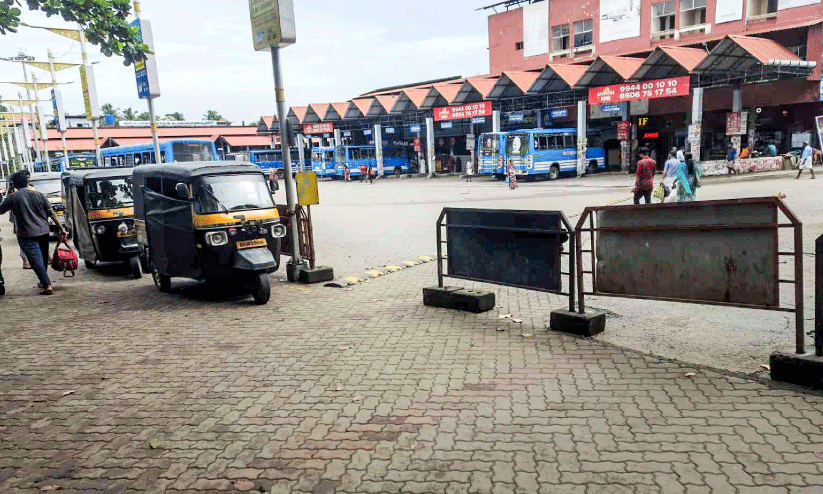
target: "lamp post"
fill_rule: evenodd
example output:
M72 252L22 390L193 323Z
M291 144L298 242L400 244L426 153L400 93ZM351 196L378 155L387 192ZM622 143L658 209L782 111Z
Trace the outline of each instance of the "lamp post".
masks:
M24 80L27 84L29 82L28 73L26 69L25 62L29 62L34 61L34 57L25 55L25 53L21 52L16 56L10 57L6 60L20 62L23 70ZM42 160L36 128L37 124L35 114L31 104L29 106L29 114L32 119L32 124L34 132L34 145L37 162ZM27 100L31 101L31 91L28 86L26 88ZM28 139L29 135L25 135L24 138Z

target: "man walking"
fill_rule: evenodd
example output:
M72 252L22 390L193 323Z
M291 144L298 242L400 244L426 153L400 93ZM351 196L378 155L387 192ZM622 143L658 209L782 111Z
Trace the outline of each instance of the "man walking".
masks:
M57 217L45 195L40 192L28 187L28 172L20 171L11 176L16 191L5 199L0 206L0 215L10 211L14 213L17 232L18 244L27 257L40 282L41 295L51 295L53 291L47 272L49 243L49 226L48 221L50 217L58 227L61 235L66 235L66 231Z
M730 175L735 175L738 173L735 166L735 161L737 157L737 151L733 145L730 142L728 145L726 161L726 166Z
M634 195L634 204L640 204L640 199L644 198L646 204L651 204L651 198L654 185L654 175L656 171L656 162L649 157L649 151L646 147L639 150L640 159L637 165L636 176L636 183L633 191Z
M814 151L808 142L803 142L803 149L799 166L799 171L796 179L799 179L804 169L808 169L810 171L812 180L816 178L814 173L813 166Z
M680 162L676 157L675 151L669 154L668 159L664 165L664 172L663 179L664 195L660 202L663 203L670 196L677 173L680 166Z

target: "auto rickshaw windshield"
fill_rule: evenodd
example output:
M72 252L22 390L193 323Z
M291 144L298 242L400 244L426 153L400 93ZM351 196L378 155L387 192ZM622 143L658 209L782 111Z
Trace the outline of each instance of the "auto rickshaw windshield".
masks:
M88 209L112 209L132 207L134 201L133 196L132 181L131 177L125 177L121 178L110 178L98 180L86 183L86 201Z
M60 196L62 188L61 180L59 179L47 180L41 180L31 181L31 185L38 191L42 193L48 197L53 197Z
M262 174L210 176L203 177L201 182L196 185L194 198L195 210L198 214L208 214L257 209L269 209L275 207L269 188Z

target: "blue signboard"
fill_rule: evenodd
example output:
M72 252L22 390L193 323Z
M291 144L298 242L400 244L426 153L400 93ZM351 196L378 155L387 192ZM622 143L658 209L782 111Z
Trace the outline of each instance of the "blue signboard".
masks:
M104 118L105 124L108 126L115 126L116 124L116 117L113 115L105 115Z
M622 106L617 104L603 104L605 105L600 105L600 111L605 114L608 113L620 113L622 110Z
M419 125L413 125L411 126L410 127L410 132L420 132L421 128L421 126Z
M385 131L387 135L388 134L395 134L395 128L391 127L386 127Z
M474 124L485 124L486 122L486 118L484 117L474 117L476 118L472 118L471 123Z
M567 118L569 114L569 112L567 108L563 108L559 109L554 109L550 111L550 115L552 119L561 118Z
M453 128L453 123L451 122L444 122L442 123L441 124L441 129L449 129Z
M343 135L345 137L351 137L351 131L347 131L349 130L345 131L344 130Z
M372 130L371 129L367 129L363 131L364 136L368 136L372 134Z
M513 114L509 114L508 117L508 121L511 123L519 123L523 122L525 116L521 113L515 113Z

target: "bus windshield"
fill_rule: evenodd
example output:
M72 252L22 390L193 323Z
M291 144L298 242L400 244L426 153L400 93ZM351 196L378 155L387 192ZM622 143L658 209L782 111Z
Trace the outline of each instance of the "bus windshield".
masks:
M34 188L48 197L53 197L60 196L62 188L61 185L61 181L58 177L57 179L45 180L37 180L31 181L31 184Z
M189 143L173 143L172 149L176 163L177 162L213 161L213 154L212 145L205 143L191 142Z
M514 156L522 156L529 153L529 136L526 134L509 134L507 145L507 154Z
M497 136L493 135L483 135L482 138L482 156L494 156L498 154L499 150L499 140Z
M109 209L133 207L133 198L132 177L118 178L104 179L92 182L86 184L86 195L87 205L89 209Z
M225 212L275 208L268 186L262 175L254 175L246 174L242 175L208 176L203 178L201 183L195 190L195 210L200 214L209 214Z

